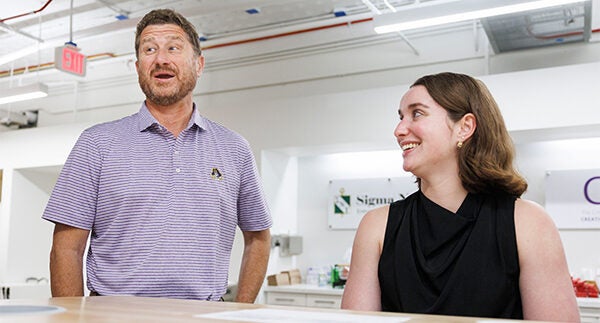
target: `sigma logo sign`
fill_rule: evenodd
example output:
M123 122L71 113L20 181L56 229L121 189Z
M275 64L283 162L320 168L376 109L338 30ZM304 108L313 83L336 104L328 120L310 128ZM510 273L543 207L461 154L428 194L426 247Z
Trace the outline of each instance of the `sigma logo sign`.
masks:
M348 180L334 180L330 181L330 193L328 219L329 228L334 229L356 229L362 218L366 213L379 207L393 203L394 201L401 200L418 189L412 177L401 177L399 178L354 179Z
M375 206L379 206L389 204L400 198L395 199L392 197L372 197L366 194L361 196L357 196L357 204L360 205L371 206L369 207Z
M600 176L595 176L586 181L586 182L584 186L584 195L586 199L588 202L596 205L600 205Z
M348 213L349 209L351 205L351 196L349 195L344 195L345 188L340 188L339 193L340 191L340 195L336 196L335 195L334 209L334 213L343 216Z
M550 214L558 228L573 229L583 229L600 228L600 169L593 169L591 170L580 170L548 171L546 178L546 211Z
M364 194L355 196L356 203L353 203L358 207L365 206L372 207L376 207L386 205L392 203L396 200L403 199L405 198L403 194L399 194L399 198L395 199L392 197L375 197ZM348 195L344 195L345 189L340 187L340 195L335 196L334 207L334 213L342 216L347 214L352 204L352 196Z

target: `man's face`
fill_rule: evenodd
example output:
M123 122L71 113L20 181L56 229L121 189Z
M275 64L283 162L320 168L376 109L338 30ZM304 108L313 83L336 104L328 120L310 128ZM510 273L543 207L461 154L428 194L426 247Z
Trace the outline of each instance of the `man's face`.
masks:
M150 25L143 30L140 36L139 55L136 67L140 86L148 101L161 106L168 106L178 102L187 96L191 96L197 80L201 73L203 66L203 57L195 54L193 47L182 28L173 24L164 24L162 25Z

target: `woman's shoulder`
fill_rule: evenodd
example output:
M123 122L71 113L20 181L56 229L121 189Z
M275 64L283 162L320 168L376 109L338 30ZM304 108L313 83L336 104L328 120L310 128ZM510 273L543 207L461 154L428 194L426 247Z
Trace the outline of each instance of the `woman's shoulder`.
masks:
M533 201L521 198L517 198L515 202L515 220L522 222L530 222L534 223L545 222L552 222L552 220L548 214L543 207L539 204Z
M389 205L385 205L371 210L366 213L361 220L359 225L355 239L355 244L359 243L364 246L370 245L381 254L387 224L389 209Z
M363 217L361 221L361 226L371 226L376 225L387 222L387 218L389 213L390 206L389 204L371 210L366 213Z
M515 202L515 213L514 211L515 225L517 235L534 237L537 236L542 236L549 233L553 235L557 230L553 220L541 205L533 201L519 198Z

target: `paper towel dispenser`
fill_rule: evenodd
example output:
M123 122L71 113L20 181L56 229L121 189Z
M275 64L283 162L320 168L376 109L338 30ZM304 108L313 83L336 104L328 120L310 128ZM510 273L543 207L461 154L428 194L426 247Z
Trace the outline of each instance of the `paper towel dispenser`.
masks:
M279 255L283 257L287 256L298 255L302 253L302 237L293 235L271 235L271 248L279 247Z

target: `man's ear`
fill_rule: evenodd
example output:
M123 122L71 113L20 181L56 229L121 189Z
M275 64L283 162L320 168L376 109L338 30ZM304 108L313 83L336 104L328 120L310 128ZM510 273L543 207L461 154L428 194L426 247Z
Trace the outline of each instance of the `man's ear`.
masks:
M460 127L459 128L459 136L461 139L461 141L465 141L471 137L475 131L475 130L477 126L476 122L476 118L473 113L468 113L463 116L459 122Z
M198 77L202 74L204 66L204 57L203 55L199 55L197 61L197 77Z

